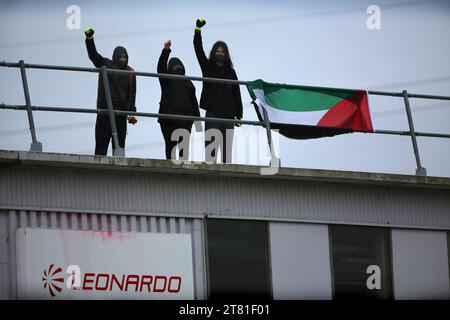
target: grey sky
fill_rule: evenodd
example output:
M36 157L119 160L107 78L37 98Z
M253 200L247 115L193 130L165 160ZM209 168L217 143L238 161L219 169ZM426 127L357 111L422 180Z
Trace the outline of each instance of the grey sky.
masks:
M136 1L131 3L122 1L0 1L0 60L15 61L22 59L30 63L92 66L87 56L82 29L93 26L98 51L109 58L115 46L124 45L129 53L131 66L140 71L156 72L156 64L165 40L172 39L172 55L181 58L189 75L201 75L192 44L195 19L202 16L208 21L203 33L205 51L209 52L213 43L220 39L228 43L238 77L243 80L261 79L272 82L334 87L400 91L404 89L414 93L450 95L450 1L239 1ZM277 142L283 166L310 168L415 174L415 162L410 138L369 134L349 134L336 137L301 141L279 137ZM32 104L40 105L95 108L98 76L92 74L29 70L28 75ZM95 116L64 113L34 112L38 140L42 142L44 151L93 154ZM164 158L163 138L155 119L139 118L139 124L128 127L126 154L130 157ZM411 99L416 131L450 133L450 101ZM25 112L0 110L0 149L28 150L31 139ZM379 129L408 130L403 102L400 98L370 96L374 124ZM419 138L419 147L423 164L430 175L450 177L450 139ZM0 102L11 104L25 104L18 69L0 68ZM158 112L160 91L158 80L153 78L138 78L137 111ZM81 7L81 30L66 29L67 8L71 3ZM381 30L368 30L366 9L371 3L381 7ZM241 87L244 105L244 119L253 120L257 118L245 88ZM195 143L194 160L202 160L202 134L196 133L192 139ZM241 153L237 163L266 164L267 158L243 158ZM244 126L235 130L235 136L248 136L256 131ZM239 141L234 147L238 152L248 146ZM202 83L195 82L199 99ZM259 151L265 151L265 144L262 140Z

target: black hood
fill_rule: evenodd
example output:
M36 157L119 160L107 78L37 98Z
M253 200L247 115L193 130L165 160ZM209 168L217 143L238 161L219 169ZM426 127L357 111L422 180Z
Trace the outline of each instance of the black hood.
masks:
M170 59L168 63L168 69L170 73L173 73L172 70L173 72L172 68L176 65L181 65L182 69L182 74L185 75L185 68L182 62L179 58L175 57L174 57Z
M120 67L123 68L125 68L128 64L128 56L127 51L124 47L120 46L117 46L114 50L113 55L113 59L112 59L114 63L115 64ZM121 65L120 61L119 63L119 58L123 53L126 54L127 58L127 61L125 65Z

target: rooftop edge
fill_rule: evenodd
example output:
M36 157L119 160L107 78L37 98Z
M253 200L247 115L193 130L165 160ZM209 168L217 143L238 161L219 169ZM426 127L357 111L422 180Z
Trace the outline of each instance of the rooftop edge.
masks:
M394 174L346 171L281 167L275 175L261 175L261 169L269 167L251 165L229 164L208 164L204 162L181 162L177 164L169 160L137 158L70 154L20 151L0 150L0 168L22 165L53 167L82 168L89 169L112 170L145 172L185 174L194 174L206 176L220 176L265 179L343 183L385 185L393 185L407 187L425 187L450 189L450 178Z

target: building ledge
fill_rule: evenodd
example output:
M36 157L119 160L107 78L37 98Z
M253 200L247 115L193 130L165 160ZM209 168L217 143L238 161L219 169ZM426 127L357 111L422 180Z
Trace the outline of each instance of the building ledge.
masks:
M225 164L212 164L193 162L186 162L178 164L168 160L85 155L54 153L0 150L0 168L4 168L16 166L34 166L69 168L77 168L101 170L111 170L188 175L193 174L207 176L267 179L285 180L307 182L319 182L363 184L390 186L437 188L450 189L450 178L436 177L425 177L408 175L328 170L295 168L281 167L276 175L261 175L261 169L268 167L249 165Z

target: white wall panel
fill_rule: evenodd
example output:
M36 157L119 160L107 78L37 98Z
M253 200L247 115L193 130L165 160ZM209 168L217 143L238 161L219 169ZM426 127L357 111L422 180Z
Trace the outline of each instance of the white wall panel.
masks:
M295 223L270 223L270 239L272 271L273 293L274 299L286 300L291 299L332 299L332 292L328 228L326 225L303 224Z
M42 228L84 230L109 230L127 232L183 233L190 233L192 238L192 248L194 275L194 283L195 299L206 300L205 260L204 256L203 225L201 219L195 219L176 217L157 217L149 215L122 215L63 212L0 210L0 299L17 299L16 235L17 228Z
M392 230L394 293L396 299L450 299L449 269L447 243L447 236L446 232L432 231L406 230Z

